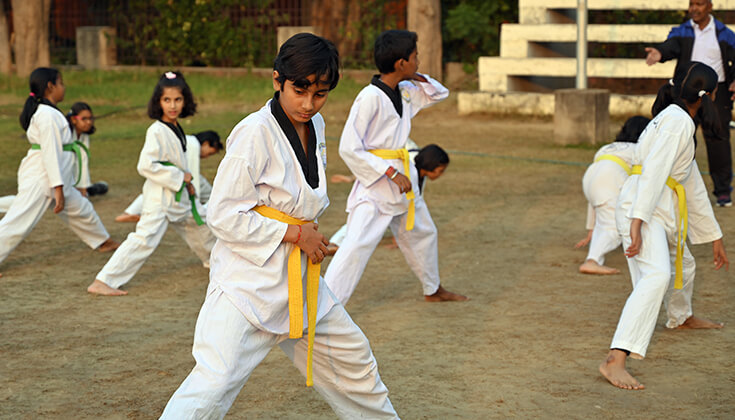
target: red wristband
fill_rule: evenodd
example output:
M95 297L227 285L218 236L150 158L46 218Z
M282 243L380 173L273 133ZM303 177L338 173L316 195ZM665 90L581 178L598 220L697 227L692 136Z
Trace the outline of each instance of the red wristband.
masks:
M386 170L385 175L389 177L389 178L393 178L393 176L396 172L397 170L393 167L391 166Z
M298 235L296 241L293 243L297 243L300 240L302 231L302 229L301 225L297 225L299 229Z

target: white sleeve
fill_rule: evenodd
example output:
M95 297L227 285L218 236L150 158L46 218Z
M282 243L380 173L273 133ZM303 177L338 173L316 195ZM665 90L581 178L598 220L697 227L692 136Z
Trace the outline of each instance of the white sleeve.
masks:
M444 100L449 96L449 90L436 80L427 75L422 75L428 82L421 82L416 80L412 80L405 82L401 82L401 93L407 92L410 98L412 118L422 109Z
M138 161L137 169L140 175L172 191L177 191L181 189L184 181L184 171L174 166L166 166L158 162L168 160L162 156L163 150L163 146L166 140L160 130L157 130L152 127L146 132L146 139Z
M231 251L259 266L263 265L273 254L281 243L288 227L286 223L267 218L252 210L259 202L256 185L263 182L261 178L270 158L265 143L269 137L266 128L258 125L254 127L244 124L235 128L230 136L226 154L219 166L207 207L207 223L216 237L225 243Z
M688 216L688 237L692 244L698 244L710 242L722 238L723 235L716 219L709 199L707 190L697 165L696 161L693 161L690 175L682 184L686 191L686 196Z
M186 135L187 147L186 153L188 169L192 176L192 184L195 189L196 196L199 197L201 193L200 184L200 153L201 147L197 138L191 135Z
M77 183L77 188L87 188L92 185L90 173L89 168L89 156L86 151L82 147L81 156L81 162L77 162L77 165L81 165L81 174L80 178ZM89 135L87 134L82 134L79 141L86 146L88 151L90 146ZM75 176L79 173L77 168ZM71 135L75 135L74 131Z
M595 225L595 213L594 208L591 203L588 203L587 215L586 222L586 229L589 230L593 230Z
M42 161L47 174L50 188L64 185L61 169L61 156L63 152L62 135L62 130L67 129L69 127L59 125L52 116L45 112L39 115L32 121L38 126L39 136L38 141L41 148Z
M391 165L385 160L374 155L367 151L365 141L371 125L378 112L379 105L377 96L361 95L356 98L342 132L339 148L339 154L356 178L365 186L370 186L382 177Z

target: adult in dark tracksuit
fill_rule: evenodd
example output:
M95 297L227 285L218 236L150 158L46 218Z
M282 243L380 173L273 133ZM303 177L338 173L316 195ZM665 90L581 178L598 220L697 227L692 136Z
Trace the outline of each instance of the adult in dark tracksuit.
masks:
M646 48L647 56L645 62L649 65L677 58L676 72L685 67L692 61L699 61L713 68L718 75L718 86L714 103L717 114L717 127L702 125L707 150L709 169L714 185L714 194L717 199L717 205L723 207L732 207L731 195L732 165L729 124L732 119L732 108L735 97L735 34L722 23L710 15L713 6L711 0L690 0L688 12L691 19L671 29L666 41L653 47Z

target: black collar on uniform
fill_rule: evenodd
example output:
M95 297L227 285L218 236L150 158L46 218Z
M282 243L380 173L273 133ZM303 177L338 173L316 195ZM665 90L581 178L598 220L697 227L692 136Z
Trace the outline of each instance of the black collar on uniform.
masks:
M279 103L280 92L276 91L270 105L270 110L290 144L295 153L308 184L314 189L318 188L319 184L319 178L316 151L316 139L314 126L311 120L306 123L308 132L307 147L306 154L303 148L301 141L293 125Z
M174 124L166 122L162 120L158 120L167 126L176 135L180 142L185 153L186 151L186 139L185 134L182 127L178 123Z
M401 118L402 116L402 100L400 92L398 86L394 89L392 89L386 84L380 80L380 75L374 75L371 81L371 84L377 87L386 94L393 104L396 111Z

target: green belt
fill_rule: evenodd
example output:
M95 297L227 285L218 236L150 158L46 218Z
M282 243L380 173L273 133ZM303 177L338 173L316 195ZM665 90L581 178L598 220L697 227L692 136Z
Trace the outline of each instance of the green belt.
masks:
M90 154L89 149L82 142L78 141L74 141L73 143L67 144L63 144L62 149L64 151L73 152L76 154L78 170L78 173L76 181L74 185L75 186L79 183L81 179L82 169L82 156L81 154L83 150L89 158ZM41 144L31 144L31 150L41 150Z
M194 194L189 194L192 215L196 223L200 226L204 224L204 223L199 214L196 207L195 196ZM181 188L176 192L175 197L175 202L180 202L182 192L183 192L186 187L186 183L184 182ZM166 161L159 161L157 162L165 166L178 167L174 164L170 162Z

